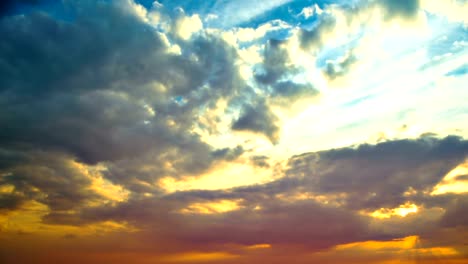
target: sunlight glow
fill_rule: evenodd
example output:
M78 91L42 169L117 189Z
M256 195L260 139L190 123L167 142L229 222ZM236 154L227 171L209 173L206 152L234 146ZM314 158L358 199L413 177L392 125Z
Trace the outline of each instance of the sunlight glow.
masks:
M439 195L449 193L455 193L459 194L468 192L468 179L461 177L468 175L468 161L466 161L459 165L448 173L442 180L442 181L435 186L433 191L432 191L431 195Z
M418 236L409 236L401 239L397 239L389 241L372 241L358 242L341 245L339 245L335 248L338 250L351 249L356 249L377 250L381 250L389 248L400 249L409 249L414 248L419 238Z
M270 169L255 167L250 164L246 161L241 161L237 162L222 162L206 173L198 177L187 177L183 179L176 179L169 177L162 178L158 183L165 191L170 192L199 189L208 190L215 190L262 183L271 181L273 176Z
M222 200L215 202L195 203L191 204L187 207L181 210L180 209L180 213L185 214L212 214L223 213L240 209L242 207L238 204L242 201L240 200Z
M266 249L271 248L271 245L269 244L254 244L256 245L247 246L246 249L251 250L262 249Z
M381 208L369 214L373 217L375 218L379 218L383 219L388 218L395 216L404 217L410 214L418 212L418 206L409 202L402 205L401 205L397 208Z
M232 254L231 253L221 252L212 252L208 253L204 252L190 252L188 253L184 253L166 257L162 259L167 262L191 262L189 263L198 262L213 262L222 260L236 258L240 256Z
M105 221L81 226L77 225L64 225L48 224L43 221L43 217L47 215L50 211L46 205L34 201L30 201L23 205L22 208L14 212L7 214L0 214L0 229L4 234L27 233L32 233L52 237L61 237L65 235L87 236L99 233L127 232L134 232L139 230L125 222ZM71 217L73 217L73 212L69 212Z

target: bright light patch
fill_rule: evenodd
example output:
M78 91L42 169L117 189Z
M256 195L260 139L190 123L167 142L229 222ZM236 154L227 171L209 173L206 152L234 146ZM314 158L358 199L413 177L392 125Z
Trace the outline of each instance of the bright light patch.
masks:
M181 210L180 209L180 213L187 214L214 214L223 213L231 211L237 210L242 207L238 203L242 200L219 200L221 201L212 202L198 203L194 203L185 208Z
M323 195L310 192L296 192L298 193L288 194L290 195L282 194L276 195L276 198L281 200L285 202L295 203L295 202L307 200L311 200L323 205L339 207L339 206L343 205L346 195L345 193Z
M5 193L12 193L14 190L16 188L12 185L9 184L5 185L0 185L0 194Z
M178 33L181 38L186 40L192 37L193 34L199 31L203 28L203 25L198 15L194 15L189 17L184 17L179 20L177 24Z
M167 262L191 262L189 263L198 262L211 262L239 257L238 255L230 254L232 253L220 252L211 252L207 253L203 252L190 252L188 253L183 253L166 257L162 259Z
M418 207L414 204L408 202L404 204L397 208L382 208L371 213L369 215L375 218L379 218L383 219L393 217L395 216L404 217L410 214L418 212Z
M256 245L251 245L246 247L246 249L250 250L265 249L271 248L271 245L269 244L254 244Z
M109 181L102 176L102 172L107 168L101 165L91 166L74 161L70 161L70 165L77 169L91 180L91 184L90 189L101 195L110 201L119 202L125 201L129 197L130 192L122 187L114 184ZM99 204L93 204L95 206ZM103 201L104 203L108 201Z
M444 1L436 0L423 0L421 2L422 8L429 12L446 16L449 21L456 22L462 22L466 25L468 25L468 16L466 15L468 12L468 4L466 1L448 0Z
M399 239L396 239L388 241L368 241L345 244L336 246L333 250L326 252L315 254L325 256L327 255L332 256L335 254L348 258L354 256L362 256L364 255L368 257L372 255L379 256L391 253L393 257L386 261L378 262L368 262L371 263L383 263L387 264L396 263L414 263L414 258L426 259L427 262L422 261L421 263L433 263L432 261L442 258L459 256L460 254L456 249L449 247L423 247L418 236L410 236Z
M465 177L460 177L468 175L468 161L466 161L462 164L461 164L448 173L442 180L440 183L435 186L433 191L432 191L431 195L439 195L449 193L455 193L459 194L468 192L468 179Z
M106 198L112 201L121 202L122 202L128 199L130 192L122 187L111 183L110 181L105 179L101 176L99 176L92 179L92 184L91 189L92 189Z
M0 216L0 229L4 234L27 233L32 233L50 237L61 237L66 234L80 236L91 236L97 233L103 234L117 232L134 232L139 230L125 222L105 221L93 224L81 226L67 225L57 225L44 223L42 219L45 216L50 212L49 208L45 205L34 201L25 203L19 210L6 214Z
M211 190L216 190L263 183L273 180L270 169L254 167L246 162L233 162L229 163L221 162L220 164L207 173L199 177L188 177L180 180L169 177L164 178L159 181L159 185L167 192L183 191L196 189Z
M390 248L399 249L409 249L414 248L419 238L418 236L410 236L400 239L396 239L389 241L372 241L358 242L340 245L336 247L337 250L356 249L379 250Z

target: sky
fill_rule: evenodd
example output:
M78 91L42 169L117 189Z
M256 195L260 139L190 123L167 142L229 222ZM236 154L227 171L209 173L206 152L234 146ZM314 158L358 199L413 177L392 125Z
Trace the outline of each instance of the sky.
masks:
M182 0L15 0L0 3L0 263L50 263L131 264L209 263L232 264L262 263L323 264L345 263L356 264L429 263L459 264L468 262L468 2L464 0L217 0L196 1Z

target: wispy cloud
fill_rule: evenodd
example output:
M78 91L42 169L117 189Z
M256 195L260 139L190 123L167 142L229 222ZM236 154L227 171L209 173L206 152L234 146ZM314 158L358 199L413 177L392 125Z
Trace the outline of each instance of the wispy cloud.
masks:
M278 7L286 4L292 2L292 0L282 0L260 1L256 0L252 1L246 0L235 0L233 1L218 1L212 8L209 12L217 16L214 20L215 21L214 25L218 24L219 25L224 28L229 28L240 24L246 22Z

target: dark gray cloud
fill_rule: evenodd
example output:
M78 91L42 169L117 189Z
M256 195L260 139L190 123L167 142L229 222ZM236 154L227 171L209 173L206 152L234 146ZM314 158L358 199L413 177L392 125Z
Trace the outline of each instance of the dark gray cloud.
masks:
M225 148L216 150L211 154L216 158L222 159L230 161L234 160L244 153L245 150L244 150L242 146L237 146L237 147L230 149L232 148Z
M302 72L303 70L292 62L287 51L288 40L280 40L270 39L265 46L264 53L264 58L263 62L255 75L256 81L262 86L269 97L278 99L283 99L290 102L302 96L314 96L319 92L309 83L298 83L290 80L292 77Z
M455 178L456 180L467 181L468 179L468 175L460 175Z
M410 201L422 207L422 212L406 218L393 219L386 221L380 219L380 227L374 230L358 229L358 225L368 225L369 219L360 219L353 226L367 239L386 239L418 234L426 236L439 230L439 226L450 227L464 226L466 213L464 196L450 194L435 196L429 195L433 187L452 169L468 157L468 141L458 137L450 136L445 138L422 137L414 140L399 140L383 142L375 145L363 145L353 148L344 148L300 155L290 158L284 177L273 182L261 185L237 188L227 191L212 193L184 193L194 199L244 199L243 205L247 208L277 206L288 200L277 200L282 196L287 197L299 193L311 193L313 197L324 196L333 204L334 194L344 194L336 201L342 205L335 208L321 205L329 209L339 215L338 211L347 212L372 211L382 208L393 208ZM316 202L312 200L290 201L291 206L298 209L289 212L289 218L285 222L299 224L302 215L299 208L316 216L322 209L307 207ZM439 208L447 208L445 214L440 220L437 214ZM273 217L264 214L260 219ZM410 188L416 193L408 194ZM290 209L282 208L278 213ZM359 235L354 235L355 239L360 240ZM326 224L315 223L319 226L326 226ZM332 223L336 220L328 219ZM424 229L420 226L424 222Z
M275 83L272 87L273 91L271 97L275 100L279 102L284 102L287 104L295 101L301 98L313 97L319 94L319 91L313 87L313 85L309 83L300 83L288 80L289 81L282 81Z
M110 163L111 171L123 164L134 164L134 156L142 156L145 161L152 159L163 163L169 159L175 159L180 170L195 173L208 167L214 158L211 147L201 141L196 134L189 132L199 112L214 107L217 99L221 97L230 98L235 91L244 87L233 62L237 56L235 50L213 35L204 34L189 42L178 43L187 54L179 55L170 53L164 36L131 12L132 7L125 1L113 3L97 3L91 1L67 3L75 16L72 21L59 20L44 13L33 12L29 15L6 17L0 21L0 33L3 37L0 41L0 107L4 110L0 114L0 143L8 150L14 150L21 146L69 153L79 160L90 164L119 161L119 165ZM125 176L108 176L120 183L121 178L133 177L134 173L128 168L119 168L118 171L125 171ZM152 180L160 174L154 170Z
M261 167L268 168L270 167L269 161L268 163L269 158L266 156L253 156L250 158L252 162L255 166Z
M0 213L2 213L2 211L9 211L14 210L20 208L20 207L26 200L22 195L13 193L8 193L10 194L0 194Z
M55 211L44 218L50 223L81 225L110 220L125 222L141 228L145 231L138 234L139 238L149 242L172 241L183 247L202 250L218 244L241 244L248 245L264 243L275 244L298 244L312 252L343 243L372 240L386 240L412 235L420 235L432 243L442 236L433 235L446 229L465 228L466 197L453 194L433 196L428 194L447 172L465 159L468 153L468 141L452 136L440 139L425 136L415 140L397 140L384 142L374 145L366 145L302 154L290 158L281 178L268 183L221 190L196 190L162 194L153 193L153 197L133 196L126 202L95 207L81 208L74 213ZM382 208L393 208L407 202L416 203L422 211L404 218L376 219L360 214L363 210L369 212ZM215 214L181 213L183 209L195 203L213 203L222 200L236 200L241 208L233 211ZM297 194L309 193L311 198L296 199ZM228 153L235 150L219 150L220 155ZM414 194L404 194L411 187ZM256 160L264 161L267 157L257 157ZM447 208L442 213L439 208Z
M262 72L258 72L255 77L257 81L263 84L273 84L279 80L292 74L297 73L298 69L291 65L287 65L291 63L287 50L286 51L287 41L285 40L280 40L270 39L265 45L264 54L264 58Z
M468 195L460 195L456 197L449 203L447 207L445 207L446 212L441 220L441 226L446 227L457 228L466 228L468 225Z
M182 240L187 240L193 243L213 244L218 243L236 243L248 245L265 243L276 244L300 244L313 250L318 250L342 243L364 239L367 237L367 233L365 223L361 221L357 215L339 209L324 207L309 201L290 204L284 204L266 205L256 212L242 210L224 215L220 217L208 217L198 222L192 230L179 234ZM213 222L208 218L213 218Z
M55 220L63 221L62 223L82 224L110 220L124 221L137 226L145 228L145 232L140 234L144 239L155 241L166 240L175 241L181 245L186 245L190 248L209 248L217 244L241 244L248 245L265 243L276 244L299 244L314 251L330 247L331 245L372 238L366 227L366 222L357 214L338 208L320 205L313 201L304 201L292 203L279 200L273 197L253 200L243 195L246 200L240 204L244 207L239 210L218 214L209 215L197 214L182 214L178 212L191 203L202 202L211 202L220 199L232 199L239 195L235 189L231 191L196 191L177 193L168 196L131 200L114 207L92 208L85 210L78 216L54 216Z
M393 17L398 16L406 18L411 18L415 16L419 10L420 5L420 1L418 0L379 0L378 3L384 7L389 18Z
M293 194L299 192L307 192L317 195L324 195L345 194L342 205L350 210L376 210L383 207L388 208L394 208L408 201L423 204L430 208L447 206L458 196L449 194L436 196L428 195L449 171L465 160L468 155L468 141L456 136L450 136L445 138L423 137L412 140L398 140L382 142L375 145L366 145L302 154L290 158L281 178L269 183L237 188L220 192L193 192L179 193L179 195L187 195L193 199L232 199L243 198L253 202L260 202L264 199L268 200L279 194ZM260 157L254 157L263 162L266 157ZM407 190L412 190L413 194L408 194Z
M14 17L2 20L0 27L3 36L1 54L4 62L0 70L2 91L1 104L4 110L0 118L0 122L5 129L1 132L2 143L12 144L18 142L63 149L71 152L84 161L94 163L102 160L117 159L133 148L128 154L135 154L135 150L140 149L137 142L129 141L131 132L141 130L143 120L149 117L140 103L133 100L121 88L130 91L135 87L163 75L170 77L170 73L162 73L156 69L161 68L149 57L160 63L158 58L172 60L163 56L164 48L160 39L154 31L143 32L150 29L133 17L112 5L93 8L83 5L89 12L78 17L76 22L72 24L54 19L44 14L36 13L23 17ZM119 30L110 30L111 25ZM174 83L179 79L173 77Z
M337 78L338 77L346 75L355 62L357 62L357 58L350 52L350 53L346 54L342 59L336 62L328 62L324 71L325 75L331 80L333 80Z
M393 208L405 202L408 198L403 195L410 188L421 192L429 191L452 169L463 161L468 154L468 142L460 138L452 136L443 139L427 138L422 138L415 140L402 140L382 142L376 145L362 145L356 148L345 148L313 153L296 157L291 166L290 175L295 175L304 179L304 184L310 187L310 191L324 193L347 193L347 206L356 209L366 209L373 210L383 207Z
M1 184L14 186L14 193L1 195L1 207L7 209L15 209L25 201L34 200L48 205L52 212L44 219L50 223L78 223L67 210L81 210L80 205L85 206L104 198L89 189L92 180L71 165L74 161L88 165L102 164L106 166L103 176L133 192L132 196L139 197L145 193L157 193L157 180L163 176L181 177L200 174L218 160L232 160L242 154L242 148L228 149L215 149L201 140L192 130L200 114L215 107L218 99L234 100L245 85L234 62L237 58L236 50L215 35L205 32L187 41L175 38L173 32L162 32L145 22L133 12L132 2L122 1L101 2L89 1L72 1L64 3L70 19L60 19L46 13L34 11L25 15L3 17L0 21L0 87L0 162ZM168 49L173 43L181 46L182 54L171 53Z
M244 104L241 116L233 123L232 128L235 130L246 130L258 133L262 133L274 143L278 142L279 131L279 127L275 124L278 119L274 113L269 109L267 102L285 106L290 104L301 97L308 97L317 95L318 91L309 83L298 83L290 79L304 70L292 63L288 53L288 40L283 40L269 39L264 48L263 61L257 68L254 77L261 92L251 92L248 97L249 104ZM252 99L261 97L263 99Z
M205 144L195 141L190 138L186 139L182 138L178 145L174 146L166 146L164 153L159 149L154 149L149 151L143 155L139 155L138 158L129 158L106 163L107 169L103 174L113 182L118 184L122 184L137 195L155 191L157 180L163 176L169 175L173 177L195 176L206 170L215 161L221 158L213 155L212 148Z
M9 194L2 194L2 207L13 210L26 201L34 200L42 203L48 206L52 211L64 211L76 209L87 206L91 203L101 201L102 197L90 188L92 183L90 176L68 157L57 153L48 153L35 151L27 152L27 156L28 161L10 166L0 171L2 175L0 179L0 186L13 188Z
M241 187L221 192L190 192L183 194L205 199L231 199L242 198L255 202L271 199L278 194L293 194L299 192L309 192L315 195L324 195L345 194L343 206L351 210L375 210L382 207L393 208L408 201L426 205L428 208L448 206L458 195L447 195L434 196L428 195L449 171L462 162L468 155L468 142L458 137L451 136L441 139L430 137L423 137L413 140L399 140L383 142L375 145L363 145L353 148L344 148L299 155L291 158L284 172L284 177L269 183L245 187ZM408 194L407 190L413 190L413 194ZM258 158L262 161L263 157Z
M279 139L279 128L276 123L278 119L271 111L265 102L259 102L254 105L248 105L244 106L240 116L232 125L232 130L245 131L251 131L251 132L264 134L272 143L276 143Z
M2 75L1 90L25 96L49 95L53 92L61 92L67 94L77 91L86 91L138 85L161 76L174 79L174 86L178 86L181 80L169 72L162 72L155 62L147 58L158 59L159 63L180 63L180 68L191 67L183 62L177 62L177 57L165 57L163 44L161 39L156 32L133 16L115 5L97 5L95 9L87 0L81 5L74 2L73 7L77 10L76 19L73 23L55 19L44 13L35 12L25 16L8 17L2 20L0 29L3 36L1 54L3 61L1 71ZM166 58L169 62L159 61Z

